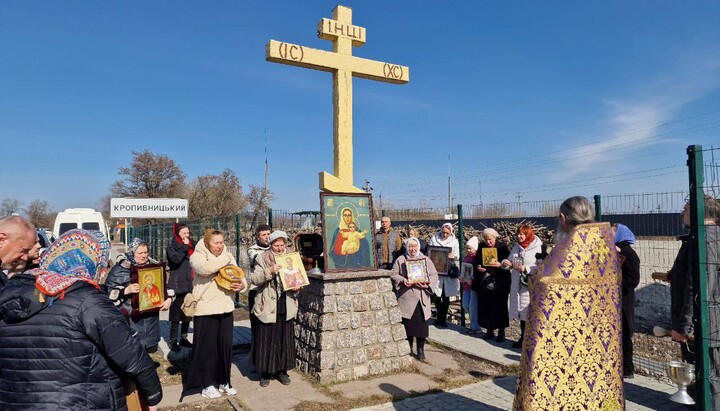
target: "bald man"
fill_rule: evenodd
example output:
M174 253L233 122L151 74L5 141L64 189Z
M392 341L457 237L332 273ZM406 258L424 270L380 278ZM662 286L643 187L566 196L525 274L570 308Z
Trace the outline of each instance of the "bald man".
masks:
M37 241L37 235L34 226L27 220L19 216L10 216L0 220L0 288L4 286L7 279L6 271L16 266L18 262L27 262L29 254L33 249Z
M384 215L381 220L381 227L375 234L376 254L379 268L391 270L396 258L397 258L402 247L402 240L396 231L391 228L391 219Z

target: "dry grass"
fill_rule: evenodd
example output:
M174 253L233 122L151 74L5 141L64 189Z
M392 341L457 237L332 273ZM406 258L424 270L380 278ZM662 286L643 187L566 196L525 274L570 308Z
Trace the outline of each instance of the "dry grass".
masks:
M189 404L183 404L172 407L163 407L162 410L165 411L225 411L249 410L251 409L236 397L232 399L227 398L212 400L208 400L201 402ZM232 403L233 399L237 405L236 407Z

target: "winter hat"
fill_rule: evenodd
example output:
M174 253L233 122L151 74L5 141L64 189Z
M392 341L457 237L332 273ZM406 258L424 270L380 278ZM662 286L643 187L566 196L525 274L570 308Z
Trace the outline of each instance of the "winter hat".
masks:
M477 237L475 236L474 236L468 240L466 244L469 247L477 251L479 245L479 241Z
M288 240L288 236L284 231L280 230L276 230L271 233L269 239L269 243L271 244L276 240L282 238L284 239L287 244Z

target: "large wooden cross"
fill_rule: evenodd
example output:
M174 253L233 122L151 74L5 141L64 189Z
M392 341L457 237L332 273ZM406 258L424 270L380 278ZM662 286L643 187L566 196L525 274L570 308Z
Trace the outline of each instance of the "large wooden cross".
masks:
M332 175L322 171L319 177L320 189L327 192L364 192L353 185L352 127L352 76L397 84L406 84L409 80L409 67L370 60L352 56L352 46L360 47L366 40L366 28L352 25L352 9L338 5L333 11L333 19L323 18L318 24L318 34L320 38L333 41L333 52L325 51L288 43L271 40L266 45L266 61L325 71L333 73L334 143L334 171Z

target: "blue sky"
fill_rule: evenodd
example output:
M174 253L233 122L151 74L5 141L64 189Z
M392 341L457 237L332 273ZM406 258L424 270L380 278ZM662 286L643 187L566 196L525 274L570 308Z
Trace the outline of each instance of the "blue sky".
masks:
M689 144L720 145L720 3L711 1L509 2L473 2L345 1L353 10L353 24L367 28L367 44L352 51L356 56L410 66L410 83L402 86L359 79L354 80L354 114L355 186L369 179L376 199L393 206L446 206L449 155L454 203L527 200L556 199L572 195L639 193L681 190L686 187L685 149ZM266 129L273 208L319 209L317 172L332 171L332 81L329 73L265 62L265 44L270 38L330 51L332 42L316 38L316 22L330 15L336 1L229 1L195 2L25 1L0 3L0 138L3 155L0 176L0 198L15 197L27 204L35 198L46 200L56 209L95 205L118 177L117 169L130 163L130 151L147 149L173 157L191 178L232 168L245 184L263 185L264 137Z

